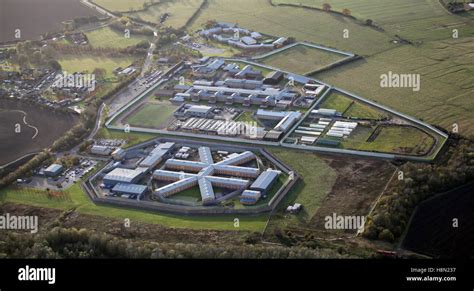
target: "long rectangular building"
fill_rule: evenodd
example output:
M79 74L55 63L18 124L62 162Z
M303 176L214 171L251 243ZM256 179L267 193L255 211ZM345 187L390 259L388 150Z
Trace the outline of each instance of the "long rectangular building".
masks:
M139 170L135 170L120 168L116 168L104 176L103 181L103 183L107 186L114 186L119 183L135 184L139 180L143 177L144 173L143 171Z
M276 180L280 173L280 171L269 169L264 172L263 171L260 175L254 182L250 187L251 190L261 191L263 193L267 192Z

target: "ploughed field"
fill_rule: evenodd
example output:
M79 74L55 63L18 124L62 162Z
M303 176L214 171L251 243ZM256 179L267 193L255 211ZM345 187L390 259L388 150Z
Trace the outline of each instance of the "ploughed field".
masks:
M70 20L79 17L85 17L95 15L99 15L95 11L81 4L79 0L2 0L0 3L0 42L12 41L15 40L15 30L20 28L21 34L21 40L32 39L38 39L42 34L53 31L61 31L63 27L62 21Z
M19 158L27 154L37 152L50 145L74 125L78 119L75 115L62 112L58 112L48 109L22 102L3 99L0 99L0 141L0 165L3 165Z

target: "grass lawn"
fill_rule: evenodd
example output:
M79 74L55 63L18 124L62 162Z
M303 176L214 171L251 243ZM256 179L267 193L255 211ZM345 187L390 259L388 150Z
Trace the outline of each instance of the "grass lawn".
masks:
M127 118L126 122L133 126L139 126L153 128L157 128L171 116L177 107L169 102L167 101L163 101L159 104L153 103L146 103L136 112Z
M76 184L65 191L63 196L54 198L48 196L45 191L40 191L24 188L10 187L0 191L0 202L9 202L30 205L40 207L52 208L65 210L75 208L79 213L123 219L129 218L133 223L134 220L146 223L158 224L170 227L180 228L203 229L229 230L250 231L262 231L268 217L264 215L256 217L247 217L229 216L205 217L201 216L193 217L183 217L175 215L168 215L151 212L108 206L100 206L96 205L87 197L78 184ZM234 228L234 218L240 218L240 228Z
M90 44L94 47L124 48L135 45L139 43L144 40L149 42L150 38L143 35L137 35L131 34L129 38L125 38L123 33L119 33L119 32L109 27L103 27L98 29L86 32L86 34Z
M132 57L121 57L117 58L105 57L101 57L81 55L78 56L74 55L66 55L61 57L57 60L61 65L63 71L67 71L69 73L79 72L83 72L92 73L95 68L102 68L106 70L106 78L114 78L113 70L118 67L126 68L136 60Z
M293 150L271 149L271 152L303 177L288 194L279 206L280 212L284 210L289 205L295 203L301 203L304 208L298 215L285 218L277 223L289 224L303 222L307 222L313 217L320 207L322 202L326 196L331 190L337 178L337 172L333 169L322 159L313 153L295 151ZM281 220L276 218L271 220Z
M375 140L371 142L367 142L374 129L360 126L356 129L350 137L342 141L342 147L352 149L390 153L396 153L413 155L426 153L426 151L430 149L434 142L434 138L414 127L392 126L384 126Z
M137 144L144 142L153 138L159 137L156 135L148 133L141 133L131 132L127 133L123 131L115 130L110 130L104 127L102 127L98 132L95 138L111 139L122 139L127 141L127 143L125 147L130 147Z
M202 200L199 187L198 186L194 186L196 187L193 187L184 191L182 191L176 194L171 196L170 199L186 201L193 202L199 202Z
M140 19L146 21L158 24L160 23L160 17L164 14L168 12L169 16L162 25L169 26L175 28L179 28L183 27L186 23L202 4L203 0L161 0L160 4L154 5L150 7L145 11L133 12L129 13L125 13L125 15Z
M342 60L346 56L303 45L298 45L259 60L263 64L288 71L304 75L326 66L330 64Z
M320 108L329 109L334 109L338 112L340 113L344 113L351 105L353 101L354 100L352 100L346 96L336 92L332 92L324 101L320 106Z
M321 108L334 109L341 113L345 113L342 115L347 118L354 117L352 118L371 119L378 120L382 119L387 115L381 111L375 108L357 101L343 94L333 91L324 101L320 107Z
M382 119L387 116L387 115L373 107L363 104L359 102L353 102L350 106L348 110L344 113L344 117L351 118L369 119L374 120L378 120Z

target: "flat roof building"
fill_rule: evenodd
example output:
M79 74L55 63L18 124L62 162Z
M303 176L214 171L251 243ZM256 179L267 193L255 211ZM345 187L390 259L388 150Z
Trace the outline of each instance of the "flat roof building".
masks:
M44 175L48 177L55 177L59 175L63 170L63 166L59 164L52 164L43 171Z
M147 190L147 186L145 185L133 184L121 183L117 183L111 190L112 193L123 195L137 195L138 197L139 198L143 196Z
M107 186L114 186L118 183L122 183L133 184L135 183L143 177L144 173L142 170L140 170L136 169L136 170L120 168L116 168L104 176L103 183Z
M269 169L264 172L263 171L260 175L254 182L250 187L251 190L255 190L260 191L265 194L271 187L281 172L276 170Z

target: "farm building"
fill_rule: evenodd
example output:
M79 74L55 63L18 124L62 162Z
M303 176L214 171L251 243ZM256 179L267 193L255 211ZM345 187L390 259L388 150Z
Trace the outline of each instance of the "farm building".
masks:
M144 195L147 190L147 186L143 185L136 184L118 183L111 189L112 193L120 195L125 195L129 196L131 195L135 195L139 198Z
M63 166L59 164L52 164L43 171L44 175L48 177L55 177L59 175L63 170Z
M260 175L254 182L250 187L251 190L261 191L262 193L266 193L271 187L275 182L280 173L280 171L269 169L264 172L260 174Z
M103 181L103 182L107 188L108 187L114 186L119 183L135 184L133 183L135 183L143 177L144 173L143 171L137 169L137 170L126 169L122 168L116 168L104 176Z

